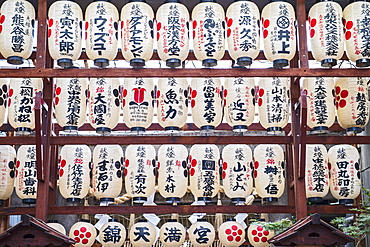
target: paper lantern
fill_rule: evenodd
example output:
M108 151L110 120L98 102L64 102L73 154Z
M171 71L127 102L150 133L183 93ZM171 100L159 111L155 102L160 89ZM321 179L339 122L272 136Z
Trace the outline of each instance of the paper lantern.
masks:
M337 115L339 124L342 128L346 129L347 133L360 133L367 124L369 120L368 90L367 78L357 77L344 77L340 78L337 78L335 84Z
M62 196L67 199L67 202L74 202L81 203L82 199L85 198L89 191L90 182L91 160L91 152L90 148L86 145L66 145L62 147L60 155L59 172L59 190Z
M248 239L250 244L255 247L267 247L271 245L266 241L269 239L273 237L274 235L274 231L268 230L263 227L264 226L251 224L248 228Z
M165 198L167 202L179 202L182 197L186 195L188 180L188 173L187 164L188 152L187 148L183 145L176 144L174 145L163 145L159 148L158 153L158 189L161 195Z
M191 82L191 87L190 91L191 99L192 117L195 125L202 130L213 130L221 123L222 119L222 99L220 93L222 89L221 86L221 82L219 78L193 78Z
M181 0L166 0L164 4L159 7L156 14L157 28L157 40L158 54L162 61L165 61L167 66L172 68L180 66L183 61L187 58L189 51L189 12L185 5L181 4Z
M154 86L152 78L126 78L124 81L123 92L122 90L123 102L123 118L126 125L132 131L144 131L151 125L154 113Z
M332 67L336 65L338 60L343 56L344 50L344 40L342 18L343 18L342 9L339 3L329 0L328 0L314 4L309 11L308 20L310 31L310 35L312 54L315 59L320 62L322 67Z
M336 145L330 148L328 152L329 158L330 180L330 191L334 198L338 199L340 204L349 204L353 203L355 199L359 196L361 190L360 167L359 161L360 157L358 150L353 146L345 144L341 145Z
M285 176L284 172L285 168L284 157L284 151L280 145L275 145L261 144L256 147L254 151L254 171L255 187L258 194L265 202L273 201L277 201L279 197L283 194L285 187Z
M240 202L245 202L245 198L249 196L252 192L253 186L253 178L252 171L253 157L251 148L249 146L242 144L231 144L224 147L222 153L222 158L223 162L222 167L222 173L223 185L226 196L231 197L231 202L235 203Z
M186 78L159 78L158 82L157 95L156 94L158 104L157 111L157 115L159 124L167 130L173 131L177 131L186 124L188 109L188 83Z
M152 145L130 145L126 148L125 157L125 164L126 168L124 172L125 176L125 184L126 192L132 197L134 202L141 203L146 202L147 197L151 196L155 190L155 172L156 174L155 165L155 161L156 151Z
M58 123L63 129L64 131L71 132L76 131L85 123L87 115L87 106L88 86L89 82L87 78L56 78L55 81L54 106L55 108L55 116Z
M328 154L325 146L320 144L306 144L306 162L305 175L306 197L309 202L321 202L326 195L328 194L329 190L329 179L328 158Z
M224 108L225 112L225 117L227 122L233 129L233 131L242 132L247 130L248 126L252 124L255 117L255 97L254 78L237 77L235 78L225 78L225 87L223 91L223 96L225 100L225 104Z
M122 148L118 145L98 145L94 147L93 156L93 176L92 181L94 196L102 202L114 202L114 198L118 197L121 193L123 178L122 179L123 167L122 160L123 156L123 152Z
M140 68L145 66L145 62L149 60L152 56L153 52L154 36L153 24L154 14L153 10L149 4L147 4L145 0L129 0L129 3L125 4L122 9L121 14L122 45L122 53L124 58L129 61L131 66L135 68Z
M245 230L243 226L239 223L232 219L231 219L220 225L218 232L218 236L220 241L223 246L228 247L234 247L239 246L243 244L245 240Z
M126 230L124 226L120 223L114 220L115 219L110 219L108 220L110 221L103 225L100 229L99 239L101 244L105 247L119 247L123 245L126 239Z
M185 241L186 235L186 231L184 226L176 220L170 219L165 224L164 223L160 229L160 241L164 247L180 247Z
M281 68L287 66L290 60L292 60L296 52L296 43L295 12L293 6L285 0L276 1L270 0L270 3L263 8L261 15L261 20L264 49L264 53L267 59L272 62L274 68Z
M73 66L73 62L79 58L82 50L82 30L83 16L81 8L77 3L69 0L58 0L51 5L48 12L48 47L50 55L54 60L57 60L57 64L62 67L68 68Z
M271 78L260 78L256 97L258 104L260 121L261 125L266 129L269 134L281 133L283 128L288 124L289 116L289 91L290 85L289 78L277 77Z
M16 191L17 196L21 199L23 203L28 204L35 204L37 195L37 184L38 186L36 163L36 145L23 145L19 147L17 152L16 173L16 181L15 185Z
M5 78L1 78L0 81L0 126L2 126L5 121L6 117L6 112L8 101L8 89L9 79Z
M6 200L12 195L14 188L15 169L16 161L16 152L14 148L12 146L8 145L0 145L0 200L0 205L3 205L5 201Z
M202 61L202 65L206 67L212 67L217 65L217 61L221 59L224 55L225 49L225 15L223 7L214 0L200 0L198 4L193 8L192 13L193 35L193 44L194 54L196 58L200 61Z
M69 237L74 239L77 242L72 246L79 247L90 247L94 244L97 233L95 227L87 220L80 220L80 221L74 224L71 228L69 232Z
M110 133L112 129L114 129L118 123L119 119L120 111L120 82L118 78L90 78L89 95L89 113L90 123L92 127L96 129L96 132L101 134Z
M62 224L58 223L58 221L56 220L49 220L47 224L50 228L51 227L56 230L65 235L66 235L66 230Z
M243 67L251 65L253 61L258 55L260 51L260 29L259 25L260 15L258 7L254 2L246 0L243 1L237 0L227 8L226 16L228 49L231 58L235 60L238 65Z
M212 245L215 239L215 234L216 236L215 230L213 225L205 220L201 219L199 219L193 224L192 224L188 231L189 235L189 239L193 247L208 247Z
M135 247L151 247L154 243L156 240L156 230L153 224L144 219L141 219L131 227L129 234L130 239L130 243Z
M85 15L86 27L86 53L89 59L94 60L94 65L100 67L104 68L108 66L110 61L114 60L117 54L118 30L118 26L119 16L117 8L108 0L95 0L91 3L90 3L86 9Z
M189 157L191 166L190 173L190 187L191 191L194 196L198 197L198 201L204 201L209 202L212 198L216 196L219 190L220 183L219 172L219 163L220 155L219 150L217 146L212 144L196 144L191 147L190 152L190 157Z
M29 1L23 0L7 0L1 5L0 30L0 51L4 58L6 58L8 63L16 65L23 64L23 59L28 59L32 53L34 33L35 23L35 10L33 6Z

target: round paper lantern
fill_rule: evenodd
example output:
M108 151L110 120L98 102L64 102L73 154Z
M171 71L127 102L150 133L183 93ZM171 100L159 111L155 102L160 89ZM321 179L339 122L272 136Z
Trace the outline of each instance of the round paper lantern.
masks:
M126 125L132 131L144 131L151 125L154 113L154 86L152 78L127 78L124 80L124 84L122 92L123 100L123 118Z
M157 95L156 94L158 107L157 108L157 115L159 124L167 130L174 131L178 131L186 124L188 109L188 83L186 78L159 78L158 82Z
M248 228L248 240L251 245L255 247L267 247L271 245L266 241L269 239L273 237L274 235L274 231L268 230L263 227L264 226L251 224Z
M1 78L0 81L0 126L2 126L5 121L6 117L6 111L8 100L8 89L9 79L5 78Z
M221 84L220 78L193 78L191 82L191 87L190 91L191 99L192 117L195 125L202 130L213 130L221 123L223 114L222 109Z
M123 245L126 239L126 230L124 226L120 223L116 221L113 219L109 219L109 222L108 222L101 227L99 237L100 243L105 247L119 247Z
M90 148L86 145L66 145L62 147L60 155L59 172L59 189L62 196L67 199L67 202L74 202L81 203L82 199L85 198L89 191L90 182L91 160L91 152Z
M51 5L48 12L48 45L50 56L55 60L57 60L57 64L62 67L68 68L73 66L73 62L79 58L82 50L82 28L83 16L81 8L77 3L69 0L58 0Z
M131 227L129 234L130 239L130 243L135 247L151 247L154 243L156 240L156 230L153 224L144 219L141 219Z
M159 7L156 14L157 28L157 40L158 54L162 61L165 61L167 66L172 68L180 66L183 61L187 58L189 51L189 12L185 5L181 4L181 0L166 0L164 4Z
M23 59L28 59L32 53L35 22L35 10L33 6L29 1L23 0L7 0L2 4L0 12L1 13L0 22L0 51L4 58L6 58L8 63L16 65L23 64Z
M16 152L14 148L12 146L8 145L0 145L0 178L1 176L0 183L0 205L4 204L4 201L8 199L12 194L14 189L14 184L16 160Z
M163 246L166 247L178 247L182 246L185 241L186 235L186 231L184 226L176 220L174 219L169 219L165 224L164 223L160 229L160 240Z
M16 191L17 196L21 199L23 203L28 204L35 204L37 195L37 184L38 186L36 163L36 145L23 145L19 147L17 152L16 173L16 181L15 185Z
M102 202L114 202L114 198L118 197L121 193L123 178L122 179L123 163L122 165L123 152L122 148L118 145L98 145L94 147L93 156L93 174L92 183L94 192L94 196Z
M188 182L188 173L187 164L188 152L187 148L183 145L176 144L174 145L163 145L159 148L158 153L158 189L161 195L165 198L167 202L179 202L182 197L186 194Z
M320 62L322 67L332 67L336 65L338 60L343 56L344 50L344 40L342 18L343 18L342 9L339 3L329 0L319 2L313 5L309 11L308 19L310 30L310 35L312 54L315 59Z
M120 82L118 78L90 78L89 95L89 111L90 123L92 127L96 129L96 132L101 134L110 133L113 128L118 124L120 112Z
M66 235L66 230L62 224L58 223L58 221L56 220L49 220L47 224L50 228L51 227L56 230L65 235Z
M135 68L140 68L145 66L145 62L149 60L152 56L153 52L154 36L153 24L154 14L153 10L150 5L145 2L145 0L129 0L129 3L125 4L122 9L121 14L122 45L122 53L124 58L129 61L131 66Z
M114 60L117 54L118 30L118 26L119 16L117 8L108 0L95 0L91 3L90 3L86 9L85 15L86 27L86 53L89 58L94 61L94 65L100 67L104 68L108 66L110 61Z
M80 221L74 224L71 228L69 232L69 237L74 239L77 242L72 246L79 247L90 247L94 244L97 233L95 227L87 220L80 220Z
M267 59L272 62L274 68L281 68L287 66L290 60L292 60L296 52L296 39L295 16L294 7L285 0L276 1L270 0L270 3L263 8L261 15L261 20L264 49L264 53Z
M328 158L328 154L325 146L318 144L306 144L306 162L305 175L306 197L309 202L321 202L326 195L328 194L329 190L329 179Z
M132 197L134 202L141 203L146 202L147 197L151 196L155 190L155 176L156 172L155 167L155 161L156 151L152 145L130 145L126 148L125 155L125 187L128 194Z
M76 131L85 123L87 115L87 104L88 86L89 82L87 78L56 78L55 81L54 104L55 110L55 116L58 123L63 129L65 131L69 132Z
M8 122L15 130L21 134L29 134L35 127L35 100L37 92L42 92L43 82L41 78L11 78L9 86L9 94L8 104L9 108L8 113Z
M191 147L190 152L190 157L189 157L191 166L190 171L190 187L191 191L194 196L198 197L198 201L204 201L209 202L212 198L216 196L219 190L220 183L219 170L219 163L220 155L219 150L217 146L212 144L196 144Z
M193 8L192 13L193 34L194 54L196 58L200 61L202 61L202 65L206 67L212 67L217 65L217 61L221 59L224 55L225 49L225 15L223 7L214 0L200 0L198 4Z
M262 144L257 146L254 151L254 171L255 187L258 194L265 202L272 201L277 201L279 197L283 194L285 187L285 176L284 172L285 168L284 159L284 153L283 148L279 145L274 145Z
M256 97L258 104L260 121L261 125L266 129L269 134L281 133L283 128L288 124L289 116L289 91L290 85L289 78L277 77L271 78L260 78Z
M367 78L357 77L343 77L338 79L337 77L335 86L336 98L337 115L339 124L342 128L346 129L347 133L360 133L367 124L369 120L368 90Z
M254 2L246 0L243 1L237 0L228 7L226 14L227 32L228 50L231 58L235 60L238 65L243 67L251 65L253 61L258 55L260 51L260 30L259 25L260 15L258 7Z
M234 247L239 246L243 244L245 240L245 230L241 224L232 219L231 219L220 225L218 232L218 236L221 243L226 247Z
M359 161L360 157L358 150L354 147L350 145L344 144L342 145L336 145L330 148L328 152L329 158L330 180L330 190L334 198L338 199L340 204L352 204L359 195L361 190L360 167Z
M193 224L192 224L188 231L189 235L189 239L193 247L208 247L212 245L215 239L215 234L216 236L215 230L213 225L205 220L201 219L199 219Z
M224 103L225 117L227 122L233 129L233 131L242 132L246 131L248 128L248 126L252 124L255 117L255 97L254 78L236 77L238 78L225 78L225 87L223 91Z

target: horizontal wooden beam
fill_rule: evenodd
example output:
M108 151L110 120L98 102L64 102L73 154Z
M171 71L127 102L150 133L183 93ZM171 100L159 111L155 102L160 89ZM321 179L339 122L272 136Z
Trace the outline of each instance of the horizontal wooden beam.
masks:
M34 137L23 137L19 136L21 137L0 137L0 145L36 145L36 138Z
M313 214L313 213L328 214L351 214L356 213L350 209L354 208L352 207L341 205L317 205L319 206L308 205L308 213Z
M370 137L368 136L307 136L306 138L307 144L370 144Z
M35 207L0 207L0 215L19 215L26 214L35 215L36 210Z

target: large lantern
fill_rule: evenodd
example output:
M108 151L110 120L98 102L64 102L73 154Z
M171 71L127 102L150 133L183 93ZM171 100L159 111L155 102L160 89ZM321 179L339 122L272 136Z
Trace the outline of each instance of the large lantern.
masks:
M133 197L133 201L138 203L142 203L146 202L147 198L152 195L155 190L155 174L156 172L155 167L156 163L155 161L156 151L152 145L130 145L126 148L125 155L125 187L127 192L129 196Z
M113 219L109 219L109 221L100 228L99 239L100 243L105 247L121 247L124 243L126 239L126 230L124 226L120 223Z
M295 56L296 50L296 39L295 16L295 12L293 6L285 0L270 0L270 3L265 6L262 11L261 17L264 47L264 53L267 59L273 62L273 68L281 68L287 66L290 60Z
M224 108L225 112L225 117L228 124L233 127L233 131L243 132L247 130L248 126L252 124L255 117L255 90L254 79L252 78L236 77L238 78L225 78L225 87L223 92L223 96L225 100L225 104Z
M223 246L228 247L235 247L239 246L243 244L245 240L245 230L243 226L239 223L232 219L231 219L220 225L218 232L218 236L220 241Z
M178 220L170 219L172 220L168 220L165 224L164 223L160 229L160 241L163 245L165 247L180 247L185 241L186 236L186 232L185 227L180 223L176 221Z
M353 203L355 199L359 196L361 188L359 156L359 153L357 149L350 145L344 144L342 145L336 145L330 148L328 152L329 158L330 180L330 190L334 198L338 199L340 204L349 204Z
M227 32L228 50L231 58L235 60L238 65L243 67L251 65L253 61L258 55L260 51L260 29L259 27L260 15L258 7L254 2L246 0L241 1L237 0L228 7L226 14Z
M367 124L369 120L368 90L367 78L357 77L342 77L336 79L335 88L336 93L337 115L339 124L342 128L346 129L347 133L360 133Z
M125 4L122 9L121 14L122 43L122 53L124 58L129 61L131 66L135 68L145 67L145 62L149 60L153 53L154 34L153 25L154 14L153 10L149 4L147 4L145 0L129 0L129 3Z
M8 63L18 65L23 63L23 59L28 59L32 53L34 33L35 23L35 10L33 6L29 1L23 0L7 0L1 5L0 32L0 51L4 58L6 58Z
M219 150L217 146L212 144L207 145L205 144L196 144L191 147L190 152L190 157L189 157L191 166L190 173L190 189L194 196L198 197L198 201L204 201L209 202L212 198L216 196L219 190L220 183L219 172L219 163L220 155Z
M0 205L4 204L4 201L8 199L11 196L14 189L15 168L16 156L16 152L14 148L12 146L8 145L0 145L0 200Z
M3 78L1 78L0 81L0 126L2 126L6 118L6 110L8 102L8 89L9 79Z
M322 67L332 67L336 65L338 60L343 56L344 50L344 40L342 18L343 18L342 11L340 4L331 0L327 0L325 1L319 2L313 5L309 11L308 19L310 31L312 54L315 59L320 62Z
M283 194L285 186L285 176L284 171L285 167L284 162L284 151L280 145L275 145L261 144L256 147L254 151L254 173L255 185L258 195L262 198L267 202L272 201L277 201L279 197Z
M47 224L50 228L51 227L56 230L65 235L66 235L66 230L62 224L58 223L58 221L56 220L49 220Z
M189 51L189 12L183 3L182 5L180 0L166 0L164 4L159 7L156 14L157 28L157 38L158 54L162 61L165 61L167 66L172 68L180 66L183 61L187 58Z
M157 115L159 124L167 130L173 130L177 131L186 124L188 109L188 83L186 78L161 78L158 80L157 97L158 106L157 109Z
M151 247L154 243L156 240L156 230L153 224L144 219L141 219L131 227L129 234L130 242L134 247Z
M79 58L82 50L82 27L83 15L80 6L75 2L68 0L58 0L51 5L48 12L48 45L50 56L55 60L57 60L57 64L62 67L68 68L73 66L73 62Z
M84 197L88 194L89 190L90 183L91 159L91 152L90 148L86 145L66 145L62 147L60 155L59 174L59 189L62 196L67 199L67 202L75 202L80 203Z
M248 235L248 239L250 244L255 247L267 247L271 245L266 241L274 236L274 231L265 229L262 225L255 224L251 224L248 228L248 232L247 230Z
M222 111L221 84L221 80L218 78L193 78L191 82L191 87L190 91L191 99L192 117L195 125L202 130L213 130L221 123L222 119Z
M202 61L202 65L206 67L212 67L217 65L217 61L221 59L224 55L225 49L225 15L223 7L214 0L200 0L198 4L193 8L192 14L193 34L194 54L196 58L200 61Z
M69 233L69 237L74 239L77 242L72 246L77 247L90 247L94 244L97 234L97 232L95 228L88 220L83 220L83 219L71 226Z
M92 127L96 129L96 132L102 134L106 133L110 133L113 128L118 124L120 112L120 82L118 78L90 78L89 97L89 111L90 123Z
M215 234L216 236L215 230L213 225L205 220L201 219L199 219L193 224L192 224L188 231L189 235L189 239L191 243L194 247L208 247L212 245L215 239Z

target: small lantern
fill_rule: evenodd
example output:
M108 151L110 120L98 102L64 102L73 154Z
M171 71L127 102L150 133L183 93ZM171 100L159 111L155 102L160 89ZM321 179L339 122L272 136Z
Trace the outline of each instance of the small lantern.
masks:
M273 237L274 235L274 231L268 230L263 227L263 226L256 224L251 224L248 228L248 239L250 244L255 247L267 247L271 245L266 241L269 239Z
M248 126L252 124L255 117L255 91L254 78L236 77L238 78L225 78L225 87L223 91L223 96L225 100L225 104L224 108L225 112L225 117L227 122L233 129L233 131L239 132L243 132L247 130Z
M157 109L157 115L159 124L167 130L174 131L178 131L186 124L188 109L188 83L186 78L159 78L158 82L157 97L158 106Z
M315 202L313 203L321 202L326 195L328 194L329 190L329 179L328 158L328 154L325 146L319 144L315 145L311 144L306 144L306 164L305 173L306 197L309 202Z
M154 243L156 240L156 230L153 224L152 224L145 219L141 219L131 227L129 234L130 242L134 247L151 247Z
M192 224L188 231L189 235L189 239L191 243L194 247L208 247L212 245L215 239L215 234L216 236L215 230L213 225L205 220L201 219L199 219L193 224Z
M5 78L1 78L0 81L0 126L2 126L5 121L6 117L6 111L8 100L8 89L9 79Z
M263 8L261 16L261 21L265 55L268 60L273 62L273 68L282 68L288 66L290 60L292 60L296 52L296 39L295 16L294 7L290 3L285 0L270 0L270 3Z
M165 224L164 223L160 229L160 241L164 247L180 247L185 241L186 235L186 231L184 226L176 220L174 219L169 219Z
M15 168L16 156L16 152L14 148L12 146L8 145L0 145L0 178L1 176L0 183L0 205L3 205L5 201L6 200L12 195L14 188Z
M206 67L212 67L217 65L217 61L221 59L224 55L225 49L225 15L223 7L214 0L200 0L198 4L193 8L192 14L193 34L194 54L196 58L200 61L202 61L202 65Z
M155 176L156 172L155 168L156 164L155 160L156 152L152 145L130 145L126 148L125 157L125 164L126 168L124 173L125 175L125 187L128 194L132 197L134 202L138 203L142 203L146 202L147 198L152 195L155 190Z
M218 78L193 78L191 82L191 87L190 91L191 99L192 117L195 125L202 130L213 130L221 123L222 119L223 111L222 113L221 80Z
M82 199L88 194L89 190L90 183L91 159L91 152L90 148L86 145L66 145L62 147L60 155L59 172L59 189L62 196L67 199L67 202L73 202L81 203Z
M51 227L56 230L65 235L66 235L66 230L62 224L58 223L58 221L56 220L49 220L47 224L50 228Z
M220 155L219 150L217 146L212 144L207 145L205 144L196 144L191 147L190 152L190 157L189 157L191 166L190 173L190 189L194 196L198 197L198 201L203 201L210 202L212 198L216 196L219 190L220 183L219 172L219 163Z
M279 197L283 194L285 187L285 176L284 172L285 168L284 159L284 151L280 145L275 145L261 144L256 147L254 151L254 171L255 187L258 194L265 202L272 202L277 201Z
M109 220L110 221L103 225L100 229L99 239L101 244L105 247L121 247L124 243L126 239L126 231L125 226L113 219L109 219Z
M34 33L35 23L35 10L33 6L29 1L23 0L7 0L1 5L0 28L0 51L4 58L6 58L8 63L16 65L23 64L23 59L28 59L32 53Z
M330 180L330 189L331 193L335 198L339 200L339 204L352 204L357 197L359 196L361 188L360 171L360 166L359 162L360 156L357 149L353 146L345 144L341 145L336 145L330 148L328 152L329 158Z
M120 111L120 82L118 78L90 78L89 97L89 111L90 123L92 127L96 129L96 132L101 134L110 133L112 129L114 129L118 123L119 119Z
M161 195L165 198L167 202L179 202L182 197L186 194L188 182L188 173L187 164L188 152L187 148L183 145L162 145L158 151L158 188Z
M73 66L73 62L79 58L82 50L82 28L83 16L81 8L77 3L69 0L58 0L51 5L48 12L48 45L50 56L55 60L57 60L57 64L62 67L68 68Z
M339 124L342 128L346 129L347 133L360 133L367 124L369 120L368 90L367 78L359 77L342 77L336 79L335 87L336 97L336 101L337 115Z
M218 236L220 241L223 246L228 247L235 247L239 246L243 244L245 240L245 230L241 224L232 219L229 219L229 220L223 223L219 228L218 232Z
M172 68L180 66L183 61L187 58L189 51L189 12L185 5L181 4L181 0L166 0L164 4L159 7L156 14L157 26L157 38L158 54L162 61L165 61L167 66Z
M236 62L239 66L243 67L251 65L253 61L258 55L260 51L260 30L259 25L260 15L258 7L254 2L246 0L241 1L237 0L228 7L226 14L227 32L228 50L230 55L232 59L236 60Z
M114 198L118 197L121 192L123 179L122 176L123 170L123 166L122 162L123 152L122 148L118 145L98 145L94 147L93 156L93 177L92 181L94 196L102 202L114 202Z
M36 163L36 145L23 145L19 147L17 152L16 173L16 181L15 185L16 191L17 196L21 199L23 203L28 204L35 204L37 195L37 184L38 186Z
M95 227L87 220L83 220L83 219L73 225L72 226L69 232L69 237L74 239L77 242L73 245L76 247L90 247L94 244L97 234Z
M147 4L145 0L129 0L129 3L125 4L122 9L121 14L122 45L122 53L124 58L128 61L133 68L140 68L145 66L145 62L149 60L152 56L153 52L154 36L154 32L153 25L154 14L153 10L149 4Z
M331 0L327 0L315 3L309 11L308 20L310 31L312 54L315 59L320 62L322 67L332 67L336 65L338 60L343 56L344 50L344 40L342 18L343 18L342 11L340 4Z

